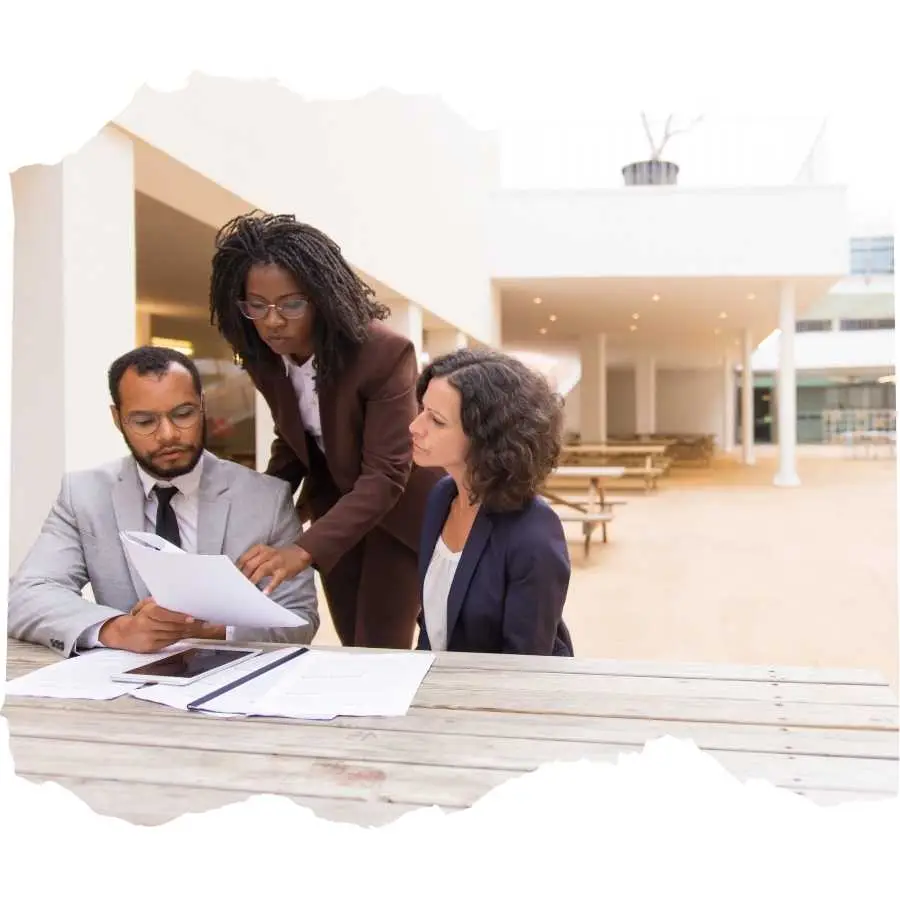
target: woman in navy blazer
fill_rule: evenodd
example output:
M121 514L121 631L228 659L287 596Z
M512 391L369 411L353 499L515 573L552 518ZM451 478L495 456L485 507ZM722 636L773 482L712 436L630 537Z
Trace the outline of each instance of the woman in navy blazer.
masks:
M536 492L555 465L561 449L562 405L544 378L514 358L494 351L464 349L438 358L424 369L416 385L421 412L410 427L416 466L443 468L448 473L430 491L426 506L419 555L422 602L417 649L574 656L573 644L562 617L571 571L567 543L559 517Z

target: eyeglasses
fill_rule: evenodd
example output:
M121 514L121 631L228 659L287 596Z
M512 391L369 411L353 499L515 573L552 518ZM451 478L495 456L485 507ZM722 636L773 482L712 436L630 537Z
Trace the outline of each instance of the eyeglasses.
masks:
M138 412L132 413L125 417L124 421L133 432L139 435L146 436L154 434L159 428L163 418L167 418L176 429L183 431L196 426L202 417L203 406L191 405L184 405L166 413L160 414L145 412Z
M277 304L271 304L255 299L238 301L238 305L243 315L247 318L253 320L265 319L270 309L274 309L281 316L286 319L296 319L302 317L306 312L309 302L304 298L296 298Z

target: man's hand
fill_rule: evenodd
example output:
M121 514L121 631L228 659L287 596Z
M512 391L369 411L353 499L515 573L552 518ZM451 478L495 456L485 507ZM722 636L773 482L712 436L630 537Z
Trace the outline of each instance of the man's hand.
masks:
M105 622L99 633L99 640L105 647L143 653L157 652L181 640L207 636L210 626L189 616L167 610L155 603L152 598L145 598L133 607L129 614L118 616Z
M237 561L237 566L250 581L257 585L264 577L271 577L271 581L264 590L264 594L271 594L283 581L291 579L307 568L312 562L312 558L308 552L295 545L279 548L275 548L264 545L254 545Z

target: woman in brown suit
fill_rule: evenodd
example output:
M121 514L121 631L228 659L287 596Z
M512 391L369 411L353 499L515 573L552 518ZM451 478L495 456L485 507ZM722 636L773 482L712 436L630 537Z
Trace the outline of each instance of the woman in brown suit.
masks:
M311 523L294 545L286 547L253 546L237 563L254 584L270 577L267 591L311 565L322 577L331 616L343 646L410 648L419 609L418 549L424 509L429 490L443 473L413 466L409 425L419 412L415 392L418 366L413 343L381 322L390 313L351 269L336 244L320 231L289 216L252 213L229 221L217 235L210 290L211 317L270 407L276 432L266 472L302 489L297 506L302 521Z

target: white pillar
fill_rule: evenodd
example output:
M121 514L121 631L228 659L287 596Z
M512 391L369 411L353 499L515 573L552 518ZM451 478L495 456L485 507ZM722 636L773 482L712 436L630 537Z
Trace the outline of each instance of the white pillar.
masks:
M635 362L635 399L636 403L635 414L636 432L638 436L655 434L656 430L656 369L655 358L648 356L642 356Z
M779 362L777 381L778 469L774 481L774 485L789 487L798 486L800 482L796 469L796 437L797 433L796 406L795 331L795 288L792 282L782 282L780 292L780 311Z
M430 359L443 355L468 346L468 339L465 333L452 328L428 329L424 335L424 351Z
M107 370L114 358L134 347L136 332L136 289L133 145L127 136L107 127L80 150L55 166L33 165L20 170L11 177L15 215L11 474L11 569L15 568L33 541L55 497L64 471L96 466L129 451L110 418Z
M607 410L607 357L606 350L607 342L605 334L588 335L582 339L580 348L581 366L581 374L579 394L580 400L580 426L581 438L584 443L592 443L605 444L608 435L607 430L608 417Z
M414 302L399 299L391 302L391 315L387 321L391 327L411 340L415 348L417 362L421 362L424 344L422 308Z
M275 437L274 421L267 403L260 392L254 390L255 462L256 470L262 472L268 467L272 443Z
M722 448L724 453L731 453L734 449L735 413L735 383L733 363L727 353L723 363L723 420L722 424L723 432Z
M754 382L752 364L753 345L752 336L749 329L745 329L743 334L742 361L742 391L741 395L742 409L741 415L742 425L742 456L744 465L755 465L754 424L755 411L754 402Z

